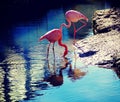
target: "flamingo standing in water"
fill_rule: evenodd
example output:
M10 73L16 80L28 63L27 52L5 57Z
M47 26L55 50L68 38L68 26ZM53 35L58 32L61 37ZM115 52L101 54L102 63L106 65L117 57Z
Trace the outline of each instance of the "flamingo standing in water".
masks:
M66 19L68 23L69 24L62 23L61 26L66 26L64 27L68 28L72 25L70 24L73 23L74 31L74 43L75 45L75 40L76 32L77 32L82 28L87 25L86 21L87 23L88 22L88 18L86 16L79 12L75 10L68 10L65 14ZM83 25L77 29L76 28L74 24L76 22L78 22L79 20L82 24L83 22ZM86 22L83 21L81 20L85 20Z
M63 44L62 41L62 27L61 25L60 29L54 29L49 31L45 34L39 38L39 42L40 41L44 39L46 39L50 42L47 49L47 58L48 60L49 52L49 48L51 43L53 43L53 50L54 58L55 60L54 46L55 42L58 41L58 44L63 47L65 48L63 56L64 57L67 55L68 51L67 45Z

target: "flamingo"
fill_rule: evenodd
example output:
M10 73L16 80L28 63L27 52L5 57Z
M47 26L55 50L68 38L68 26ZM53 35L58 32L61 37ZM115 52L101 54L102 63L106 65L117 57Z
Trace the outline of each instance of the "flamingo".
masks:
M63 44L62 41L62 26L58 29L54 29L49 31L45 34L39 38L39 42L40 41L44 39L46 39L50 42L47 49L47 60L49 55L49 49L52 42L53 44L53 52L54 58L55 60L54 46L55 42L58 41L58 44L63 47L65 48L63 56L64 57L67 55L68 51L67 45Z
M88 18L86 16L79 12L75 10L69 10L65 13L65 17L68 23L69 24L62 23L61 26L66 26L64 27L68 28L72 25L70 24L73 23L74 31L74 44L75 42L75 37L77 32L82 28L87 25L86 21L87 23L88 22ZM77 29L76 28L74 23L80 21L82 24L83 22L83 25ZM86 22L83 21L81 20L85 20Z

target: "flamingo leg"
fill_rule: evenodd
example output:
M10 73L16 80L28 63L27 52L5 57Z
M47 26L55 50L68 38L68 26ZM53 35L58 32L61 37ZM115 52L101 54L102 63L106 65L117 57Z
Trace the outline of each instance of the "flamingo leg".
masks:
M73 45L77 47L78 48L78 44L76 43L76 39L75 36L76 38L76 33L77 31L74 23L73 22L74 32L74 38ZM79 30L85 26L84 24L83 27L82 25L79 29L78 27ZM82 52L84 52L80 47L79 48Z
M79 21L84 24L75 31L77 32L85 26L87 25L87 23L83 21Z
M74 31L74 36L76 35L76 31L77 32L81 29L87 25L87 23L83 21L79 21L84 24L76 30L75 28L75 24L74 27L75 30ZM83 52L84 52L80 47L78 48ZM77 46L74 41L74 44L77 48L78 43ZM74 37L74 38L75 38L76 37Z
M75 39L76 35L76 28L74 23L73 22L74 34L74 39L73 44L75 44L75 41L76 37Z
M54 44L56 43L53 43L53 49L52 47L53 51L54 61L53 70L54 68L54 75L55 73L55 55Z
M54 59L55 61L55 52L54 48L54 44L53 42L53 46L52 50L53 48L53 53Z
M50 69L49 60L48 61L48 69Z
M49 49L51 44L50 42L47 49L47 61L48 59L49 53Z

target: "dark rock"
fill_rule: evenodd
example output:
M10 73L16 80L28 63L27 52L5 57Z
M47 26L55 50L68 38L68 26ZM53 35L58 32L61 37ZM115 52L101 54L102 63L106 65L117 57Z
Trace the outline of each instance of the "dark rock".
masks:
M113 59L113 63L112 67L116 67L120 69L120 53L117 53L117 55L113 55L112 57Z
M77 46L78 45L76 48L78 49L78 54L82 52L81 51L79 48L80 48L85 52L80 55L79 56L81 61L86 65L96 65L100 67L110 68L115 67L119 68L120 70L120 9L116 8L117 9L113 8L112 9L98 10L94 13L93 18L93 30L95 35L89 37L81 40L77 42ZM93 54L90 53L89 56L86 56L87 52L97 52ZM85 56L82 56L83 55Z
M99 10L98 10L94 13L93 18L93 30L94 34L97 34L104 33L108 32L112 30L116 30L120 31L120 18L119 20L120 16L120 9L112 8L113 9Z

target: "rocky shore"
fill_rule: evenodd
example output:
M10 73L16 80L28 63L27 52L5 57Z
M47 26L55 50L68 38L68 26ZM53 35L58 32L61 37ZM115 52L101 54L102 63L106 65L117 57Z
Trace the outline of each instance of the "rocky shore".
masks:
M80 58L82 62L86 65L96 65L100 67L111 68L116 68L120 69L120 9L116 8L110 8L112 9L98 10L94 13L92 20L93 22L93 29L94 35L81 40L77 42L77 49ZM83 49L84 53L81 52L80 48ZM119 73L120 75L120 70Z

